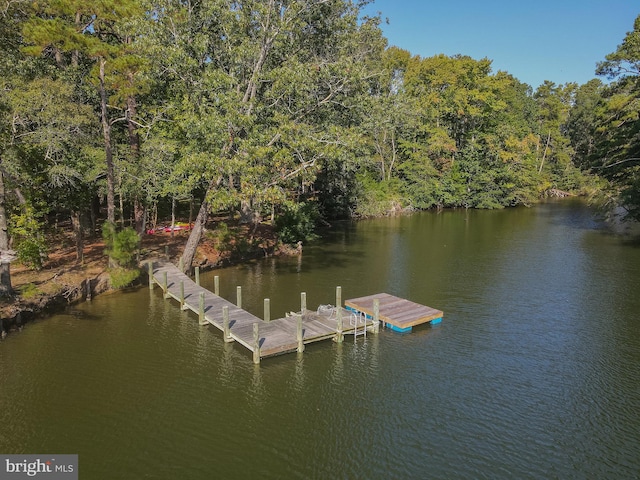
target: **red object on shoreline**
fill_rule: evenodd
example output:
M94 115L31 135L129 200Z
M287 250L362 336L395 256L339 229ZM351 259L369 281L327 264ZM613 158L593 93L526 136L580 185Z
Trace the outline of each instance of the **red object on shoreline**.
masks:
M154 229L149 229L145 232L150 235L158 233L169 233L173 230L174 231L188 231L192 229L192 225L187 223L176 223L173 227L169 226L160 226Z

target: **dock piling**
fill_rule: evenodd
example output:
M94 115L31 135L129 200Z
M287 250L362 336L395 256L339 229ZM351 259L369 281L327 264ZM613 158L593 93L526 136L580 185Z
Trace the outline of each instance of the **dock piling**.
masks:
M304 352L305 346L304 348L303 334L303 330L302 315L298 315L296 321L297 319L296 325L297 323L296 334L298 345L297 352L301 353Z
M373 333L376 334L379 332L379 328L380 306L380 300L376 298L376 299L373 300Z
M242 290L241 286L237 286L236 293L237 291L237 295L236 304L238 308L242 308Z
M257 322L253 324L253 341L254 345L253 354L253 360L254 364L260 364L260 350L259 325Z
M199 325L206 325L205 314L205 297L204 292L200 292L199 297Z
M195 282L197 286L200 286L200 270L199 266L196 266L195 269Z
M182 272L184 272L184 261L182 257L179 260L179 270Z
M220 285L219 280L220 280L218 275L214 276L214 293L216 296L220 296L220 292L219 285Z
M185 304L185 293L184 282L182 279L180 282L180 308L181 310L185 310L186 309Z
M342 290L341 286L336 286L336 311L337 323L336 340L338 343L342 343L344 338L343 331L342 305Z
M301 292L301 314L304 314L307 309L307 301L306 292Z
M168 282L167 271L164 271L163 274L163 289L164 293L163 295L165 299L171 298L170 297L168 287Z
M148 262L148 269L149 285L149 289L153 289L154 287L153 267L153 262L149 261L151 262Z
M264 321L266 322L270 322L270 300L269 298L265 298L264 301Z
M227 343L233 342L233 338L231 337L229 321L229 307L225 305L222 308L223 323L224 341Z

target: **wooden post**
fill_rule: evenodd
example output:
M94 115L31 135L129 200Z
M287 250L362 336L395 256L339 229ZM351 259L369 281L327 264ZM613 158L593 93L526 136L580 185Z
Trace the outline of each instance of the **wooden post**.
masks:
M182 256L179 260L179 268L180 272L184 272L184 262Z
M223 337L225 342L230 343L228 342L233 342L233 338L232 338L230 333L229 316L229 307L225 305L225 306L222 307L223 325L223 331L224 333Z
M301 314L304 314L307 308L307 303L306 292L301 292Z
M379 331L379 321L380 313L379 315L380 307L380 302L377 298L373 300L373 333L378 333Z
M241 286L237 286L237 300L236 304L238 308L242 308L242 293Z
M170 298L170 296L168 290L168 286L167 271L164 271L163 274L163 285L164 297L165 299Z
M214 276L214 293L217 297L218 296L220 295L219 286L219 276L215 275L217 276Z
M298 315L300 316L297 316L297 340L298 344L297 351L300 353L304 352L303 330L302 315Z
M149 288L152 289L154 288L153 266L153 262L148 262L148 270L149 284Z
M253 359L254 364L259 364L260 362L260 346L259 339L260 341L259 334L259 323L257 322L253 324L253 338L254 342Z
M182 279L180 282L180 306L181 310L184 310L185 308L185 295L184 290L185 292L184 286L184 282Z
M196 285L200 286L200 270L199 266L196 266L195 269L195 281Z
M264 301L264 320L265 322L269 322L270 320L270 300L269 298L265 298Z
M207 321L205 319L205 307L204 305L205 301L204 296L204 292L200 292L199 297L199 325L206 325Z
M343 329L342 306L341 308L342 300L342 291L341 286L336 286L336 308L337 326L337 330L336 341L341 344L344 338L343 333Z

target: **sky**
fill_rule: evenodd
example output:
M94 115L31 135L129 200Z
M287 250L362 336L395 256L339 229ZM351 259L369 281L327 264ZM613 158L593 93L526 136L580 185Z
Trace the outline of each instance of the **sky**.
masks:
M489 58L492 62L493 72L506 71L535 89L546 80L559 84L574 82L583 84L595 77L596 63L605 59L605 55L615 51L628 32L633 30L634 19L640 14L640 0L398 0L376 0L362 11L367 14L381 13L383 32L389 43L424 58L442 53L449 56L457 54L467 55L475 59Z

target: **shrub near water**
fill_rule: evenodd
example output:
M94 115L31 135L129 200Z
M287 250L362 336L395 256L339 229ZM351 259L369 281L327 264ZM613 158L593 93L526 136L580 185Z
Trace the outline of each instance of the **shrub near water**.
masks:
M135 267L135 261L136 253L139 249L140 239L139 235L131 227L127 227L117 233L114 223L105 222L102 229L102 235L106 247L105 252L116 266L110 269L111 283L114 288L123 288L130 284L138 277L140 273L139 269Z
M47 257L47 247L42 232L42 225L36 215L35 209L31 206L27 205L22 213L11 216L11 234L15 240L18 259L25 265L32 269L37 270L42 269L43 264Z
M294 244L300 241L310 241L317 237L314 232L316 223L319 217L319 213L316 204L312 203L296 204L286 207L285 211L276 220L275 225L275 229L281 242L285 244Z

